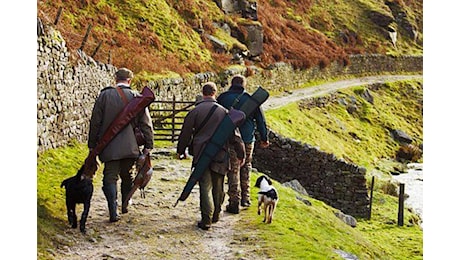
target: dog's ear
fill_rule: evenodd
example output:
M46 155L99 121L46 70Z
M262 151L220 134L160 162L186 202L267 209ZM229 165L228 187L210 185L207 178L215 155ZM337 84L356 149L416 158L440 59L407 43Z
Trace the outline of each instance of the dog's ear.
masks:
M261 177L258 177L255 184L255 187L260 188L260 184L262 179L262 175Z
M271 179L267 176L265 176L266 179L269 185L272 185L272 183Z

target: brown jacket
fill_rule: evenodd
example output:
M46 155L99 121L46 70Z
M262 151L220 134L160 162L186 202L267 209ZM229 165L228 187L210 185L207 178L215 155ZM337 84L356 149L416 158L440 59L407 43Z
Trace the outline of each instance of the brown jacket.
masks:
M102 90L94 105L90 122L90 127L88 139L88 148L94 148L97 144L98 140L100 139L111 123L122 110L125 105L122 99L115 88L111 87L107 87ZM103 162L128 158L137 158L139 154L139 148L136 141L132 125L130 124L122 130L113 138L99 155L99 159ZM146 141L145 148L152 149L153 147L153 128L148 108L146 108L144 113L140 113L135 119L144 135ZM131 100L137 93L130 89L130 87L125 85L120 85L128 100Z
M203 100L198 102L193 110L190 111L185 118L179 138L177 148L177 154L184 154L186 148L192 139L192 143L194 154L192 164L195 165L202 152L203 149L214 133L220 123L227 114L227 109L217 103L215 99L205 97ZM192 137L193 132L199 127L208 114L210 110L215 104L217 107L205 125L201 129L199 132ZM228 160L225 160L222 168L218 173L225 174L224 167L228 167ZM226 152L226 146L224 149L224 153L216 157L224 158L228 158L228 154ZM240 144L243 148L242 153L239 154L239 158L244 158L245 154L242 140ZM234 149L238 151L242 149Z

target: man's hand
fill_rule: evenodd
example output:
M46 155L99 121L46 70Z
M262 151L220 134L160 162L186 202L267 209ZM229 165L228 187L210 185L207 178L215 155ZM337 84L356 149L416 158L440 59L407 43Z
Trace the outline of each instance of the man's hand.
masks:
M144 155L150 154L150 149L146 148L144 148L142 152Z
M241 168L245 163L245 159L244 158L240 159L238 157L239 165Z
M261 141L260 146L262 148L267 148L269 145L269 141L268 140L266 141Z

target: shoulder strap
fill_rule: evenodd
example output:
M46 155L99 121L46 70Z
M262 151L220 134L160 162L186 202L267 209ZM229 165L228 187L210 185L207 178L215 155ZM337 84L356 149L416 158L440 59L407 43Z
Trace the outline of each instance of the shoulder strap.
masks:
M202 122L198 128L196 128L195 132L194 130L194 135L196 135L203 127L207 122L215 110L216 110L217 106L218 105L214 105L208 113L206 117Z
M236 104L238 104L240 101L240 99L244 94L245 93L244 90L241 94L236 97L231 107L232 108L234 108Z
M120 87L116 87L116 89L118 93L122 99L126 106L128 103L128 101L126 96L124 92Z
M127 103L128 105L128 100L124 92L120 87L116 87L116 89L118 93L123 101L126 107ZM131 124L134 129L135 128L137 124L135 118L131 121Z

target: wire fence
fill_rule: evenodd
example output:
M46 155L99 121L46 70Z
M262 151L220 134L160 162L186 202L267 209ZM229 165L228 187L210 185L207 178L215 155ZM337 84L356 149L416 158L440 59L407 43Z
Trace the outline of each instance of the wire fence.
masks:
M51 17L41 10L38 10L40 19L42 19L42 22L48 25L51 25L59 31L64 32L66 45L71 49L83 51L94 59L104 63L112 64L112 52L108 46L104 46L105 41L99 40L92 36L91 32L94 26L90 24L86 27L86 32L83 34L79 34L71 32L62 25L59 22L64 12L64 8L60 7L57 12L56 17L53 18Z

